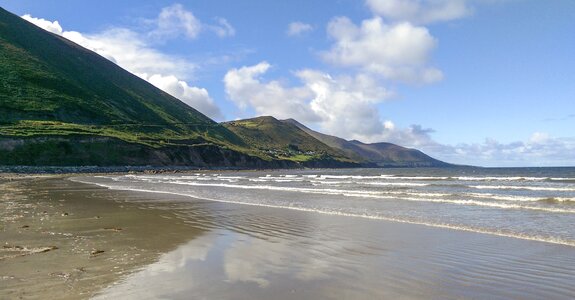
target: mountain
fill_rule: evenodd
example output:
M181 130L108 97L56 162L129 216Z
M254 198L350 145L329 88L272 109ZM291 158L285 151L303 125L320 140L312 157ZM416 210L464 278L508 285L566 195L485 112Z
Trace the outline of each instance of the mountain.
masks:
M0 8L0 164L25 165L207 165L259 167L272 164L258 157L245 154L246 145L241 139L221 125L180 101L106 59L60 36L48 32Z
M272 117L262 117L219 124L201 113L105 58L62 37L48 32L0 8L0 165L59 166L176 166L266 168L386 166L442 166L441 162L435 160L418 151L384 143L376 144L365 144L355 141L348 141L314 132L294 120L280 121Z
M2 75L0 89L1 108L0 121L6 123L30 119L94 125L114 125L137 124L162 125L180 129L176 124L183 123L193 123L201 126L217 124L194 109L154 87L145 81L125 71L112 62L60 36L49 33L18 17L0 9L0 71Z
M297 121L293 119L282 120L285 124L290 124L299 128L305 132L328 146L339 150L350 158L368 165L373 165L381 167L445 167L450 166L450 164L437 160L416 149L411 149L403 147L390 143L378 143L366 144L355 140L349 141L341 138L320 133L312 130Z
M325 144L291 123L280 121L270 116L263 116L255 118L226 122L222 124L228 129L240 137L243 141L259 151L264 153L274 159L286 160L291 161L298 162L305 166L315 166L321 164L327 164L331 166L359 166L356 160L351 159L344 153Z

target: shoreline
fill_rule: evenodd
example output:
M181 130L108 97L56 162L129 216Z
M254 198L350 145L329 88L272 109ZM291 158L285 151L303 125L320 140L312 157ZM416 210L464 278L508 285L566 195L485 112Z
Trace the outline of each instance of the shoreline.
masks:
M211 198L204 198L196 196L192 196L185 193L144 189L116 189L94 182L85 182L81 180L82 176L70 176L71 180L82 183L94 185L107 189L122 191L130 191L188 198L188 199L223 203L231 205L238 205L259 208L257 207L276 209L289 210L307 213L312 213L330 216L334 216L355 218L413 225L434 228L444 230L466 232L473 234L480 234L504 238L508 238L534 242L571 247L575 247L575 242L569 240L565 240L544 236L532 236L502 231L492 231L484 229L479 229L461 225L455 225L440 223L434 223L381 216L364 215L333 211L324 211L303 207L287 206L268 204L239 202L230 200ZM108 174L115 176L120 174ZM73 178L80 178L76 180Z
M228 172L241 171L245 172L254 171L270 171L293 170L330 170L353 169L416 169L420 168L427 169L451 169L455 168L466 169L485 169L485 167L464 165L453 165L437 167L378 166L338 167L303 167L305 166L290 168L257 168L227 167L217 166L213 167L175 166L20 166L0 165L0 178L4 175L36 175L40 174L53 175L72 175L117 174L138 174L142 173L149 174L181 173L198 172Z
M549 273L551 267L563 268L548 274L546 280L559 280L551 276L575 276L563 269L575 264L573 247L495 235L385 220L377 220L320 214L313 212L210 201L179 195L168 195L141 191L117 190L69 180L70 175L42 175L32 177L18 176L12 181L0 181L0 187L7 191L2 198L4 248L1 256L36 248L36 252L0 260L4 265L0 275L0 297L32 299L47 298L72 299L94 297L104 299L139 299L149 297L185 299L177 291L217 298L266 299L280 292L279 298L339 298L344 287L349 297L362 298L387 297L422 298L430 293L440 298L472 298L480 296L534 298L552 295L575 295L575 290L564 287L562 282L552 282L555 287L550 291L537 285L532 274L522 272L524 267ZM204 270L197 281L206 283L198 286L182 280L198 270ZM451 275L454 271L475 279L466 283ZM487 270L488 277L475 273L478 266ZM234 257L237 267L228 266L229 257ZM495 276L498 272L509 272L510 278ZM206 290L213 282L220 282L218 288ZM428 284L442 286L443 290L432 289ZM360 275L366 272L374 279ZM289 291L284 288L301 285ZM241 293L225 294L237 290Z
M3 266L0 272L0 298L45 299L68 299L89 298L102 289L116 282L123 277L157 260L159 256L201 233L197 228L187 226L170 211L155 209L144 204L130 203L127 199L154 200L154 196L138 195L131 192L113 191L99 187L70 181L63 175L26 177L18 176L0 183L3 193L0 199L2 225L0 231L3 243L0 250L0 262Z

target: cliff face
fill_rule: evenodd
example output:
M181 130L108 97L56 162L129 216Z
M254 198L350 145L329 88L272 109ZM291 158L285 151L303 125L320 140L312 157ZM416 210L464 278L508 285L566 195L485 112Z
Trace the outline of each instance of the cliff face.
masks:
M51 136L49 137L15 138L0 138L0 156L4 165L58 166L88 165L99 166L185 166L208 167L212 166L227 167L250 168L291 167L286 163L267 161L235 151L212 145L169 145L156 148L134 143L128 143L117 138L105 137L77 136L57 137Z
M213 167L261 169L311 167L324 168L357 167L357 164L343 162L330 158L319 159L302 162L297 162L285 159L264 159L220 146L203 144L193 145L168 145L156 148L134 143L128 143L117 138L105 137L77 136L57 137L52 136L48 137L16 138L0 137L0 160L2 165L55 166L188 166L208 168Z

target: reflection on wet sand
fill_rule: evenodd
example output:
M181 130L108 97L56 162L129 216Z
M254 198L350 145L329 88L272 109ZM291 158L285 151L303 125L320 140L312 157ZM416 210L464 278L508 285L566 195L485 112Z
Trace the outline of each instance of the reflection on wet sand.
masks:
M202 234L204 230L185 224L171 211L151 208L145 201L158 201L158 195L108 190L59 178L20 178L16 180L0 182L0 240L3 244L0 249L0 299L75 299L88 298L99 290L144 266L154 262L161 254L174 249L180 244ZM210 215L204 212L202 217L207 224Z
M493 236L371 220L355 220L351 218L266 208L258 208L199 201L211 213L212 221L219 225L195 239L162 256L159 261L127 277L121 282L102 291L97 299L192 299L359 299L484 298L568 298L575 295L575 289L570 283L575 274L575 260L572 247L561 246ZM186 217L185 209L180 208L181 217Z

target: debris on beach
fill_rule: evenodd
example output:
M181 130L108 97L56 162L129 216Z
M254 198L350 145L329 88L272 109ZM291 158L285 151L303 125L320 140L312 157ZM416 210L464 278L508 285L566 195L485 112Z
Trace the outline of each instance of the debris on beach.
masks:
M90 252L90 256L93 257L97 256L105 252L104 250L94 250Z
M15 245L13 246L9 245L5 245L0 248L0 253L3 252L8 254L0 257L0 261L2 260L14 258L18 257L47 252L58 249L59 248L55 246L35 247L30 247Z
M112 231L119 232L123 230L123 229L119 227L106 227L102 229Z

